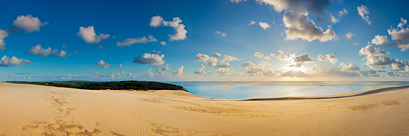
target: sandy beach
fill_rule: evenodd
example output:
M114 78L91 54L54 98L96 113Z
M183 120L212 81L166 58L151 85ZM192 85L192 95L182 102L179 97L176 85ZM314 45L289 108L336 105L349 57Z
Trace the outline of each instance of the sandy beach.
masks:
M185 91L160 90L156 91L91 90L86 90L22 84L0 83L0 136L33 135L110 135L114 136L131 135L270 135L364 135L372 136L379 135L409 135L409 90L406 86L385 89L369 90L342 94L323 96L290 97L253 99L245 100L228 100L218 99L214 100L197 96Z

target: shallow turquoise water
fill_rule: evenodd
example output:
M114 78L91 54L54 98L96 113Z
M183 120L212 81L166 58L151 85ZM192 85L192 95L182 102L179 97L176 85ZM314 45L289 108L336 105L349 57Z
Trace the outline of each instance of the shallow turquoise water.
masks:
M397 85L405 85L409 84L409 82L405 81L381 81L373 82L375 81L365 82L362 81L358 82L329 82L307 81L220 81L215 82L168 82L182 86L187 90L192 93L196 95L209 98L232 99L245 99L249 98L270 97L293 96L323 95L336 94L358 91L377 88L380 88ZM224 87L228 85L234 85L229 87Z

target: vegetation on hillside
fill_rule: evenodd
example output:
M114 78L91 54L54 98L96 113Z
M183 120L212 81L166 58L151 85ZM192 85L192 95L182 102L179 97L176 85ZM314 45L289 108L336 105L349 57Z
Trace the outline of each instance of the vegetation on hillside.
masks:
M7 81L8 83L27 84L45 85L48 86L65 87L82 89L95 90L107 89L116 90L184 90L184 88L180 86L167 83L164 83L152 81L113 81L109 82L87 81L61 81L39 82L17 81Z

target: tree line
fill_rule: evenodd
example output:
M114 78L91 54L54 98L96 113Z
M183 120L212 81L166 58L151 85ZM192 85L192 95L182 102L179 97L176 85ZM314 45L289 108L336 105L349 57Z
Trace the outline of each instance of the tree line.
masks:
M108 89L115 90L185 90L182 86L174 85L175 84L164 83L153 81L112 81L108 82L88 81L59 81L41 82L19 81L5 81L9 83L26 84L32 84L41 85L52 86L61 87L76 88L80 89L97 90L104 90Z

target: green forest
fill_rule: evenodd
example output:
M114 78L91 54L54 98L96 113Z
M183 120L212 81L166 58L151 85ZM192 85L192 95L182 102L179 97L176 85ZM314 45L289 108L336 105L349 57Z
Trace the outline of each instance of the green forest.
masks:
M5 81L9 83L26 84L32 84L41 85L52 86L61 87L76 88L80 89L97 90L102 90L100 89L108 90L106 89L115 90L185 90L184 88L180 86L167 83L163 83L154 81L112 81L108 82L88 81L60 81L40 82L18 81Z

